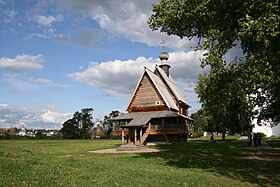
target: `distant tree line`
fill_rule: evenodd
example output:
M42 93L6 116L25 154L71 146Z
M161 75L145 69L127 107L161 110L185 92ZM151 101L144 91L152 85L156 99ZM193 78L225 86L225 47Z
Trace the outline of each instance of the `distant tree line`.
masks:
M59 130L38 129L28 129L23 127L19 128L15 127L11 127L9 128L0 128L0 139L60 139L61 137L61 133L60 135Z
M10 127L12 128L0 128L0 139L11 139L12 136L16 136L16 134L21 130L15 127Z

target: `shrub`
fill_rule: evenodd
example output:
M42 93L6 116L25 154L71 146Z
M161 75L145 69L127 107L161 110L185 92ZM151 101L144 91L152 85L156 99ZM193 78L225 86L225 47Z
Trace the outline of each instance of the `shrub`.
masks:
M198 138L203 136L203 132L193 132L192 136L190 137L193 138Z

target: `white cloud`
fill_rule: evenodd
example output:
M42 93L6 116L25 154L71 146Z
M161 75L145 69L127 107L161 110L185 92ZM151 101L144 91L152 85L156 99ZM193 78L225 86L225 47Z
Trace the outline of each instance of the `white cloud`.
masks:
M70 86L71 85L63 84L56 84L58 83L54 84L54 86L62 88L69 88Z
M200 66L200 60L204 58L203 55L207 51L192 51L188 52L175 52L169 53L169 64L172 66L171 73L175 79L180 80L184 80L188 82L192 82L197 80L198 76L202 71L201 67ZM203 70L207 72L207 69Z
M41 78L26 77L26 73L6 73L4 74L3 75L3 81L4 81L9 84L10 87L18 91L24 92L27 93L33 93L43 86L48 86L64 88L68 88L70 86L68 85L56 83L53 81L49 79Z
M48 39L53 38L51 37L53 36L42 33L30 33L25 36L27 37L24 37L24 40L28 40L34 38L34 37Z
M24 40L28 40L33 38L36 37L41 38L48 39L56 37L55 32L56 30L53 28L46 28L48 29L43 29L41 33L30 33L26 34L26 37L25 35Z
M29 78L29 80L40 84L48 85L52 85L53 83L53 81L48 79L38 78L39 79Z
M195 38L190 41L186 39L181 40L178 36L168 36L164 33L160 33L159 31L151 31L147 23L148 19L152 12L152 4L158 2L158 0L148 1L138 1L116 0L101 1L97 0L88 1L64 0L60 0L58 3L61 8L68 10L68 12L75 14L78 12L84 16L82 17L88 17L97 22L98 22L101 28L107 31L110 36L124 37L134 42L141 42L146 44L150 46L159 46L162 40L166 40L167 42L166 46L170 47L176 50L187 50L191 47L195 46L197 42Z
M71 116L71 114L63 114L47 109L48 110L44 110L38 117L39 121L41 120L46 123L62 124L63 122Z
M40 78L35 79L35 78L30 77L29 79L28 77L28 81L36 83L40 85L54 86L63 88L67 88L70 86L68 85L67 85L55 83L51 80L50 79Z
M48 15L46 16L40 15L36 15L32 17L32 20L36 21L40 26L43 26L50 27L56 22L60 22L64 21L64 16L60 14L59 15L53 16Z
M10 58L4 57L0 58L0 68L10 70L20 71L25 70L41 70L43 67L42 63L43 61L43 56L40 54L36 55L36 56L25 54L21 54L19 55L18 55L14 58Z
M75 28L64 28L64 30L73 30L85 27L85 23L90 19L94 22L98 23L103 32L94 32L77 31L81 34L78 36L62 33L49 37L50 35L38 33L33 33L33 35L29 35L30 38L35 36L47 38L52 38L74 44L87 47L92 46L93 43L104 37L109 39L117 37L125 38L133 42L139 42L144 43L149 46L160 46L160 43L163 39L167 41L166 46L170 47L174 50L180 50L187 51L191 48L195 47L198 41L194 37L190 42L187 38L181 39L176 36L169 36L165 33L162 33L158 31L152 31L148 26L147 22L152 12L152 4L157 3L158 0L129 1L127 0L108 0L104 1L96 0L87 1L65 0L60 0L58 1L49 1L48 3L40 1L30 8L29 14L27 14L41 26L51 27L56 22L63 21L64 17L62 15L56 16L47 15L46 17L41 14L46 14L46 9L50 6L50 2L56 4L60 12L66 12L68 17L69 15L73 16L73 22L75 22ZM88 27L87 23L86 27Z
M77 31L78 35L71 36L59 35L54 37L56 40L61 41L68 43L74 44L85 47L90 47L95 43L103 39L105 33L100 30L87 28L88 27L83 27L85 28L81 28L77 29Z
M122 61L118 60L98 63L91 63L87 69L83 71L70 74L68 76L80 82L88 85L93 87L102 89L109 95L114 97L119 96L130 95L135 87L145 66L152 70L154 69L155 64L160 64L160 61L157 59L141 57L136 58L138 59ZM180 88L188 99L192 101L197 101L196 95L193 90L197 81L198 75L204 71L208 71L208 69L203 70L200 68L200 64L199 59L202 58L205 51L192 51L187 53L183 52L175 53L170 53L169 64L171 65L171 69L170 69L172 77L177 81ZM191 95L191 98L188 97Z
M84 27L83 23L88 22L88 18L98 23L100 27L104 30L107 35L102 36L95 33L93 37L93 32L84 32L80 31L80 36L69 35L61 33L51 37L45 34L34 33L28 37L34 36L48 38L55 38L55 39L87 47L92 45L99 38L107 37L108 39L116 37L122 37L134 42L139 42L144 43L149 46L159 46L162 40L167 40L166 46L171 48L176 51L187 51L192 50L198 43L198 39L194 37L190 41L186 38L181 39L175 35L169 36L165 33L162 33L158 31L152 31L148 26L147 22L152 12L152 5L159 2L159 0L143 0L139 1L119 0L108 0L104 1L96 0L85 1L69 0L59 0L57 1L40 1L30 8L29 15L40 25L50 27L55 22L63 21L64 19L63 15L49 16L51 15L44 16L40 14L46 14L46 10L50 5L52 3L56 5L60 12L65 12L67 16L72 15L75 23L75 28Z
M0 127L20 127L23 125L27 127L28 128L39 129L44 128L55 129L59 129L63 126L60 125L66 120L70 118L71 118L71 114L67 113L61 113L54 111L53 107L52 106L40 107L34 107L34 106L29 108L11 105L5 104L0 104Z
M23 74L12 74L8 73L3 75L3 79L7 84L8 82L9 86L17 91L19 91L27 93L32 93L36 90L36 86L32 83L26 80L24 76L21 75Z
M110 12L110 8L103 7L102 12L98 14L98 11L92 11L92 19L96 20L100 25L100 27L110 32L121 36L129 39L134 42L141 42L146 44L150 46L158 46L162 40L167 40L166 46L170 47L177 50L186 50L187 48L195 46L196 40L189 41L188 39L181 39L176 36L169 36L165 33L161 33L158 31L152 31L148 26L147 22L151 13L151 4L145 7L141 7L138 3L130 1L125 4L119 9Z
M131 93L140 75L143 70L144 69L140 68L146 66L151 68L155 62L155 60L151 58L147 59L144 57L139 57L135 60L131 60L123 61L118 60L98 63L91 62L90 66L85 71L73 73L68 75L70 77L78 81L96 88L100 88L106 91L106 93L112 95L116 96L120 94L127 94Z
M5 0L0 0L0 5L5 5L6 4Z
M3 21L6 23L12 23L14 20L17 14L17 11L13 10L3 10L1 11L4 16Z

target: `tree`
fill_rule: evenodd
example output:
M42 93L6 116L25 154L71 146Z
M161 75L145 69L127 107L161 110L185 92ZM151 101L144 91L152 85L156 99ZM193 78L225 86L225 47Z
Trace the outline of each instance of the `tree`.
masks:
M17 132L17 128L16 127L12 127L7 129L7 133L12 136L16 135Z
M93 124L92 119L93 119L92 115L93 109L91 108L85 108L81 110L81 112L76 111L71 119L68 120L63 123L63 128L62 126L61 133L62 133L64 138L74 139L77 138L84 138L82 139L90 138L91 136L91 130L93 126Z
M110 136L112 132L113 128L113 125L112 118L119 116L122 113L118 112L120 111L114 110L107 116L108 115L104 116L103 124L104 128L104 129L106 133L107 136Z
M216 81L221 77L229 66L229 64L223 60L223 56L233 47L239 42L245 57L237 60L236 67L243 70L239 72L243 82L241 84L244 88L245 94L248 98L248 104L262 107L260 118L279 118L280 114L279 108L280 104L280 98L279 89L280 85L279 40L279 21L280 21L278 0L272 0L263 1L259 0L254 1L248 0L198 0L194 1L180 0L162 0L153 6L153 13L148 22L151 29L154 30L160 29L161 32L165 32L170 35L176 35L182 38L186 37L190 39L194 37L198 38L199 42L196 49L205 49L208 51L205 55L206 58L201 61L201 66L211 65L210 78L216 77ZM231 97L238 100L230 103L239 105L239 97ZM227 86L235 86L234 81ZM221 104L227 105L227 103L218 102ZM239 82L236 78L231 80ZM231 114L227 111L228 115L237 115ZM225 102L230 101L226 99ZM234 91L234 89L229 90Z
M102 121L98 120L96 120L94 128L92 130L92 139L97 138L103 138L107 135L104 133L106 133L103 126Z
M75 120L72 118L73 119L69 119L62 124L63 126L61 130L60 130L63 136L63 138L70 139L75 139L80 138L79 133L79 127Z
M234 1L230 0L198 0L194 1L180 0L162 0L157 4L153 4L153 13L148 22L152 30L160 29L162 33L163 31L170 35L176 35L182 38L185 37L189 38L196 37L205 40L198 45L198 48L208 49L210 51L206 54L207 58L203 61L214 68L223 66L223 61L221 57L231 48L235 45L236 39L241 42L242 49L246 52L248 57L252 57L252 54L259 54L259 58L264 58L267 54L271 54L273 61L278 60L275 55L280 50L275 47L279 47L279 25L274 23L279 23L279 10L278 1L274 0L261 1L261 0L254 1L248 0L238 0Z
M93 109L91 108L85 108L81 110L81 137L84 138L90 138L91 136L91 130L94 124L93 125L92 119L93 119L92 115Z
M43 139L45 136L44 132L42 131L44 130L37 130L35 134L35 137L38 139Z
M191 114L190 118L194 119L194 132L198 134L198 136L202 136L204 131L208 131L212 132L215 131L211 129L210 124L211 117L209 116L203 108L201 108L196 112Z
M224 132L229 131L232 133L240 133L246 131L250 128L250 121L253 111L253 107L248 100L248 95L247 97L246 91L243 87L243 81L240 77L239 69L235 69L234 65L230 66L232 67L228 67L222 72L217 74L203 75L205 76L200 75L199 79L198 84L195 89L203 105L203 108L207 113L210 119L210 125L214 131L226 133Z

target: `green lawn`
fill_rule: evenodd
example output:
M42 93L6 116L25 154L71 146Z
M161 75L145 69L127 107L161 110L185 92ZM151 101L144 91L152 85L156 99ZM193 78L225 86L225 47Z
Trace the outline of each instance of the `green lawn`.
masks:
M118 146L121 142L120 140L0 140L0 186L170 186L264 186L279 186L280 182L280 139L275 138L267 140L272 146L264 149L246 148L246 142L236 141L235 137L227 137L228 141L218 144L208 144L207 140L201 139L191 140L186 144L164 145L152 146L153 148L164 149L165 151L158 153L111 154L98 154L88 153L92 150L111 148Z

